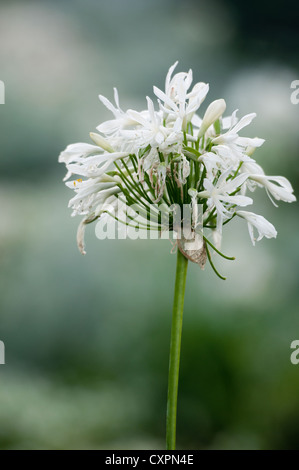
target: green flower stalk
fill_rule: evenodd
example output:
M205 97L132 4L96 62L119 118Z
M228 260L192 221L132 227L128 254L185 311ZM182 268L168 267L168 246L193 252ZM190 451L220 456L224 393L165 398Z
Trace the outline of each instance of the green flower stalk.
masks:
M273 203L274 199L289 202L296 201L290 181L281 176L268 176L253 158L254 151L264 143L263 139L240 136L239 134L257 115L252 113L238 119L236 111L225 117L226 103L222 98L212 102L202 114L201 110L210 86L202 81L192 86L192 71L173 74L178 63L174 63L167 73L164 92L155 86L153 90L157 100L156 108L151 98L147 97L147 108L140 112L132 109L122 110L119 103L118 92L114 89L114 104L100 94L99 99L113 113L113 119L102 123L97 128L98 133L90 133L92 144L80 143L70 145L59 155L59 161L65 163L67 170L66 185L76 192L69 203L73 216L79 215L83 217L78 229L77 239L80 252L85 255L84 234L86 226L95 221L115 220L129 229L145 231L163 236L166 230L174 237L177 250L177 265L171 338L167 411L167 449L175 449L178 382L184 297L188 259L204 269L207 261L221 280L226 278L218 272L213 259L216 254L230 260L235 259L222 253L221 242L225 225L233 221L236 216L247 222L250 237L253 244L264 237L273 239L277 234L274 226L261 215L243 209L253 204L252 193L258 188L264 188Z
M169 371L167 407L166 434L166 446L167 450L174 450L176 447L176 426L177 410L178 388L179 375L180 357L182 331L183 317L184 299L188 261L186 257L178 250L177 253L177 262L175 288L173 311L170 348Z

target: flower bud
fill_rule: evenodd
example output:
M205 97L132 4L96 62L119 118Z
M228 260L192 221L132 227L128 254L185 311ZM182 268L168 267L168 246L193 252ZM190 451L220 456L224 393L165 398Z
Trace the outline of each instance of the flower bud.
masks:
M216 100L209 105L204 115L199 134L199 137L202 137L208 128L216 121L221 117L224 112L226 108L226 104L224 99L218 99L220 100Z
M90 136L94 143L100 147L104 150L109 151L107 152L113 153L114 151L114 150L107 141L106 139L105 139L100 135L96 133L90 132Z

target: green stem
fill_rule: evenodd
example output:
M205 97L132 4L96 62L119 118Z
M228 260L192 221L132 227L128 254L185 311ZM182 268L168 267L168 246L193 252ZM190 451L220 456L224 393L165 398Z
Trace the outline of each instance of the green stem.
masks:
M167 450L175 450L176 442L176 429L177 407L178 386L179 376L180 355L184 300L184 299L188 261L178 248L177 255L177 261L175 287L171 333L169 368L168 388L167 409L166 434L166 446Z

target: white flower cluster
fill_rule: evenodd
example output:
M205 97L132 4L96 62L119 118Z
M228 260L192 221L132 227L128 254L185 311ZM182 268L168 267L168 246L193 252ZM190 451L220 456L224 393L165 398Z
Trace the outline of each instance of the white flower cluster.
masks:
M59 161L65 163L68 171L65 180L76 174L76 178L66 183L76 193L69 203L74 215L84 215L79 231L79 244L83 252L82 234L85 225L95 220L120 201L127 205L139 204L146 216L152 204L163 204L170 208L174 204L201 205L203 214L202 227L213 230L214 240L220 240L223 226L236 215L247 221L252 242L265 237L269 238L277 236L273 225L260 215L238 209L253 204L253 199L247 195L259 187L264 187L271 200L296 201L292 187L286 178L279 176L267 176L252 157L254 151L264 143L264 139L243 137L238 134L257 116L253 113L238 119L236 110L231 116L223 117L226 107L224 99L213 101L201 116L199 110L209 90L209 84L198 82L192 88L192 71L173 74L177 62L167 72L164 92L155 86L153 90L157 98L157 106L147 97L147 109L140 112L130 109L124 112L120 107L117 90L114 89L115 106L106 98L100 95L100 100L112 113L114 118L97 126L98 133L90 133L91 138L95 145L80 143L70 145L59 155ZM254 227L259 235L255 238Z

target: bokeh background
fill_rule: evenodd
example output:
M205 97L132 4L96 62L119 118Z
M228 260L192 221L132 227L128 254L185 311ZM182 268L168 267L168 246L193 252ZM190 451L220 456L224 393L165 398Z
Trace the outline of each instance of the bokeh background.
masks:
M143 109L146 95L152 96L152 85L162 87L168 67L179 59L179 70L193 69L195 81L210 82L208 102L221 97L227 100L229 114L238 107L240 116L255 111L259 115L247 133L265 138L266 142L256 156L268 174L282 174L290 179L298 196L299 174L299 105L290 104L291 82L299 79L298 5L289 0L279 3L262 1L240 2L236 0L88 0L0 1L0 78L6 84L6 104L0 106L0 336L6 347L6 366L0 366L0 449L164 449L168 359L175 260L169 241L98 241L91 225L87 232L87 256L81 257L76 246L75 235L79 218L71 218L67 204L72 193L61 183L66 169L57 162L58 153L69 143L88 140L88 133L110 115L97 98L99 93L111 98L113 85L118 87L122 106ZM298 205L281 203L277 210L261 191L256 211L267 217L278 229L278 240L264 240L252 247L245 223L227 225L223 251L236 256L235 262L217 260L217 266L228 276L225 282L217 279L209 267L203 272L195 265L189 265L184 322L178 416L178 449L299 449L299 367L290 363L290 343L299 337L299 298Z

